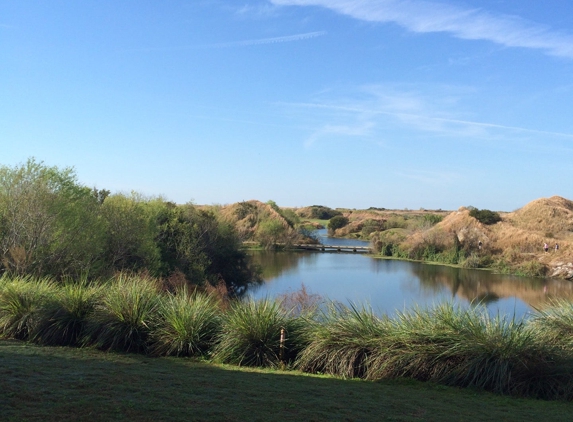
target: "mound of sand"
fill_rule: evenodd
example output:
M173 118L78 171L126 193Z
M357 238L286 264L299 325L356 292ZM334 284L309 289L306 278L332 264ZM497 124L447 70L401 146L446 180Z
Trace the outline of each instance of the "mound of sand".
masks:
M573 201L558 196L554 196L550 198L540 198L529 203L522 208L505 216L505 220L510 221L514 227L547 236L558 238L568 238L573 231Z

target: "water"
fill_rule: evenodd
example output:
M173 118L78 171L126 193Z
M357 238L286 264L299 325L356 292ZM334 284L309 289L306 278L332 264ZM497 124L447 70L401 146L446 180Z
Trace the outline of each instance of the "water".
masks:
M573 283L565 280L519 277L494 274L488 271L463 269L395 260L378 259L358 253L288 252L273 252L261 251L252 253L252 260L261 266L265 283L248 292L254 298L271 297L299 290L303 284L308 291L326 298L344 303L368 304L379 313L394 314L396 310L405 310L418 305L423 307L449 301L465 306L480 302L491 313L519 317L526 316L534 308L542 308L551 298L568 298L573 300ZM335 239L337 244L342 239Z

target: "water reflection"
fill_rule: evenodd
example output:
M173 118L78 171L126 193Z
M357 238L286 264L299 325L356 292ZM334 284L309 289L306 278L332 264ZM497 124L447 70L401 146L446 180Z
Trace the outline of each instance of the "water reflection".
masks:
M482 303L492 312L520 316L527 314L533 308L543 308L551 298L564 298L573 300L573 283L563 280L518 277L495 274L486 271L462 269L394 260L382 260L358 254L307 252L265 252L252 252L252 260L262 267L265 284L251 290L250 295L255 297L272 296L298 290L303 283L311 293L316 293L324 297L342 302L369 303L375 310L391 314L397 309L409 308L417 305L426 306L450 300L463 305Z

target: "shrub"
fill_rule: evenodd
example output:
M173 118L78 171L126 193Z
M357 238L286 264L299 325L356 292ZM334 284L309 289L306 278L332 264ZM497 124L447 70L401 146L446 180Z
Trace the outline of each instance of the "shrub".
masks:
M499 213L495 212L485 209L480 210L476 208L472 208L469 213L470 216L475 218L483 224L490 225L494 224L501 221L501 217Z
M279 301L266 299L258 301L250 300L242 302L238 301L223 315L221 331L212 357L215 361L245 366L265 366L276 367L293 361L302 346L300 334L301 320L290 315L281 308ZM285 330L287 336L281 353L281 329Z
M349 223L349 219L348 218L341 215L337 215L339 216L332 217L329 221L328 226L328 230L331 234L332 233L336 230L345 226Z
M213 295L197 292L189 293L185 287L174 294L169 294L162 298L159 308L159 321L152 331L150 336L151 344L151 352L156 355L192 356L205 354L211 347L219 327L220 312L217 298Z

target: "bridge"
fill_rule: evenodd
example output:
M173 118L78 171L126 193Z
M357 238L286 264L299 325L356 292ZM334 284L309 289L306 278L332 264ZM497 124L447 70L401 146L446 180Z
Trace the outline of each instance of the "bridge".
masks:
M296 249L313 250L319 251L340 252L358 252L367 253L371 252L371 248L368 246L359 246L337 245L309 244L293 244L292 247Z

